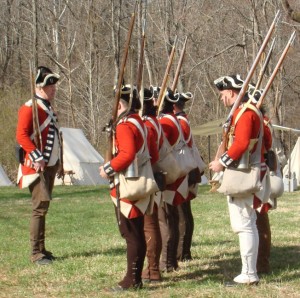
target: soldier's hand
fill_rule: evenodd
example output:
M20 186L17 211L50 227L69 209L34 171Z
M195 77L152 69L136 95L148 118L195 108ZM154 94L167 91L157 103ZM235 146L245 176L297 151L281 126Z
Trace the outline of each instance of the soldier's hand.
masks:
M102 166L99 167L100 176L105 179L109 179L109 178L105 171L104 172L104 167Z
M37 173L42 172L44 171L45 165L45 161L43 160L41 160L33 163L33 167Z
M219 159L218 161L217 159L209 163L209 169L215 172L220 172L222 171L224 167L219 161Z

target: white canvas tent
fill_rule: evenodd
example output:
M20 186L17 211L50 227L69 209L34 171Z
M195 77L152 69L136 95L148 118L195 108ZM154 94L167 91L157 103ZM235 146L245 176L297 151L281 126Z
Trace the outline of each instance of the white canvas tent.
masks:
M289 179L294 180L295 178L298 186L300 185L300 137L298 137L297 141L292 151L289 159L286 166L284 167L283 172L283 177Z
M2 166L0 164L0 186L9 186L13 185L13 184L8 177L5 172Z
M95 185L108 184L107 181L100 177L99 172L99 166L105 161L102 157L89 142L81 129L67 128L60 128L63 135L63 156L64 170L66 174L63 182L67 185L71 184L76 185ZM62 179L56 179L55 184L58 185L62 184Z

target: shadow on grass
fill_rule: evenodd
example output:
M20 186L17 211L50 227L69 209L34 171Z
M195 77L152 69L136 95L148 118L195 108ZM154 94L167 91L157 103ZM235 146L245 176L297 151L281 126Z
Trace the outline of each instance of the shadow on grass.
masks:
M220 255L215 255L209 258L209 262L202 262L201 266L195 262L196 260L186 263L182 263L180 264L182 268L187 267L189 272L185 273L181 273L180 270L169 274L165 274L161 284L151 285L150 289L155 290L159 288L169 287L183 280L187 281L204 283L207 282L213 282L223 284L228 281L232 281L233 278L240 273L241 267L241 261L239 251L236 251L227 255L226 259L220 259ZM285 247L272 247L270 262L271 266L271 272L267 275L260 275L260 278L264 279L268 282L278 282L279 279L281 282L290 281L298 281L300 278L300 246L287 246Z
M123 246L122 248L121 246L119 247L110 248L109 250L95 250L83 252L74 253L68 254L68 253L62 256L56 257L56 259L61 261L62 260L73 258L92 257L98 256L99 255L114 256L125 255L126 253L126 251Z

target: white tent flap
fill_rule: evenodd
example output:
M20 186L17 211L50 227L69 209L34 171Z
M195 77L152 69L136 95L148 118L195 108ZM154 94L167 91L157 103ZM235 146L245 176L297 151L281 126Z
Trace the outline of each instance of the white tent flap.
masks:
M283 172L283 177L289 179L294 180L295 178L298 186L300 185L300 137L298 137L297 141L293 149L289 159L286 166L284 167ZM290 171L290 176L289 174Z
M108 182L102 178L99 174L99 166L104 163L104 159L95 149L89 142L81 129L67 128L61 128L60 130L63 136L63 156L64 170L66 174L64 180L64 184L85 185L95 185L108 184ZM56 179L55 184L57 185L62 184L62 179Z
M0 186L9 186L13 185L13 184L8 177L5 172L1 165L0 166Z

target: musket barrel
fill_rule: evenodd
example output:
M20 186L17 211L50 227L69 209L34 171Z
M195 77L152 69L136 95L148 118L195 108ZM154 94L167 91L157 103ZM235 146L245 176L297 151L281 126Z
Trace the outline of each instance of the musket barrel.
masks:
M145 32L146 21L144 18L143 23L142 36L141 40L140 51L138 68L137 75L136 83L137 85L137 91L140 92L142 83L143 71L144 55L144 51L146 39Z
M276 24L277 24L279 19L280 13L278 10L271 25L269 29L258 53L250 69L242 87L234 104L230 112L224 125L224 128L226 135L230 126L228 125L231 120L232 116L234 112L240 104L240 103L246 92L248 88L249 83L253 75L261 56L263 53L275 28Z
M128 55L128 51L134 26L136 13L137 6L137 2L136 0L134 11L131 18L129 29L126 42L125 44L125 48L119 74L118 81L115 92L115 100L113 109L112 118L113 122L116 120L117 116L118 105L121 92L121 87L123 83L123 79Z
M257 104L257 107L260 108L266 95L270 88L285 58L287 54L289 49L294 41L296 32L294 31L291 35L291 36L283 52L278 61L276 66L273 71L267 84L263 91L263 92Z
M270 61L271 57L274 47L276 38L274 38L271 45L267 56L258 77L258 80L256 84L255 89L257 90L259 89L265 72Z
M172 49L170 54L169 59L165 73L159 94L157 102L158 102L158 113L160 112L162 107L164 95L165 95L165 89L166 89L170 71L174 57L175 53L176 46L177 40L177 36L175 36L175 38Z
M184 42L183 48L181 52L180 58L178 64L175 75L174 80L172 85L171 90L174 92L177 86L180 73L184 58L186 50L187 39L187 35Z

